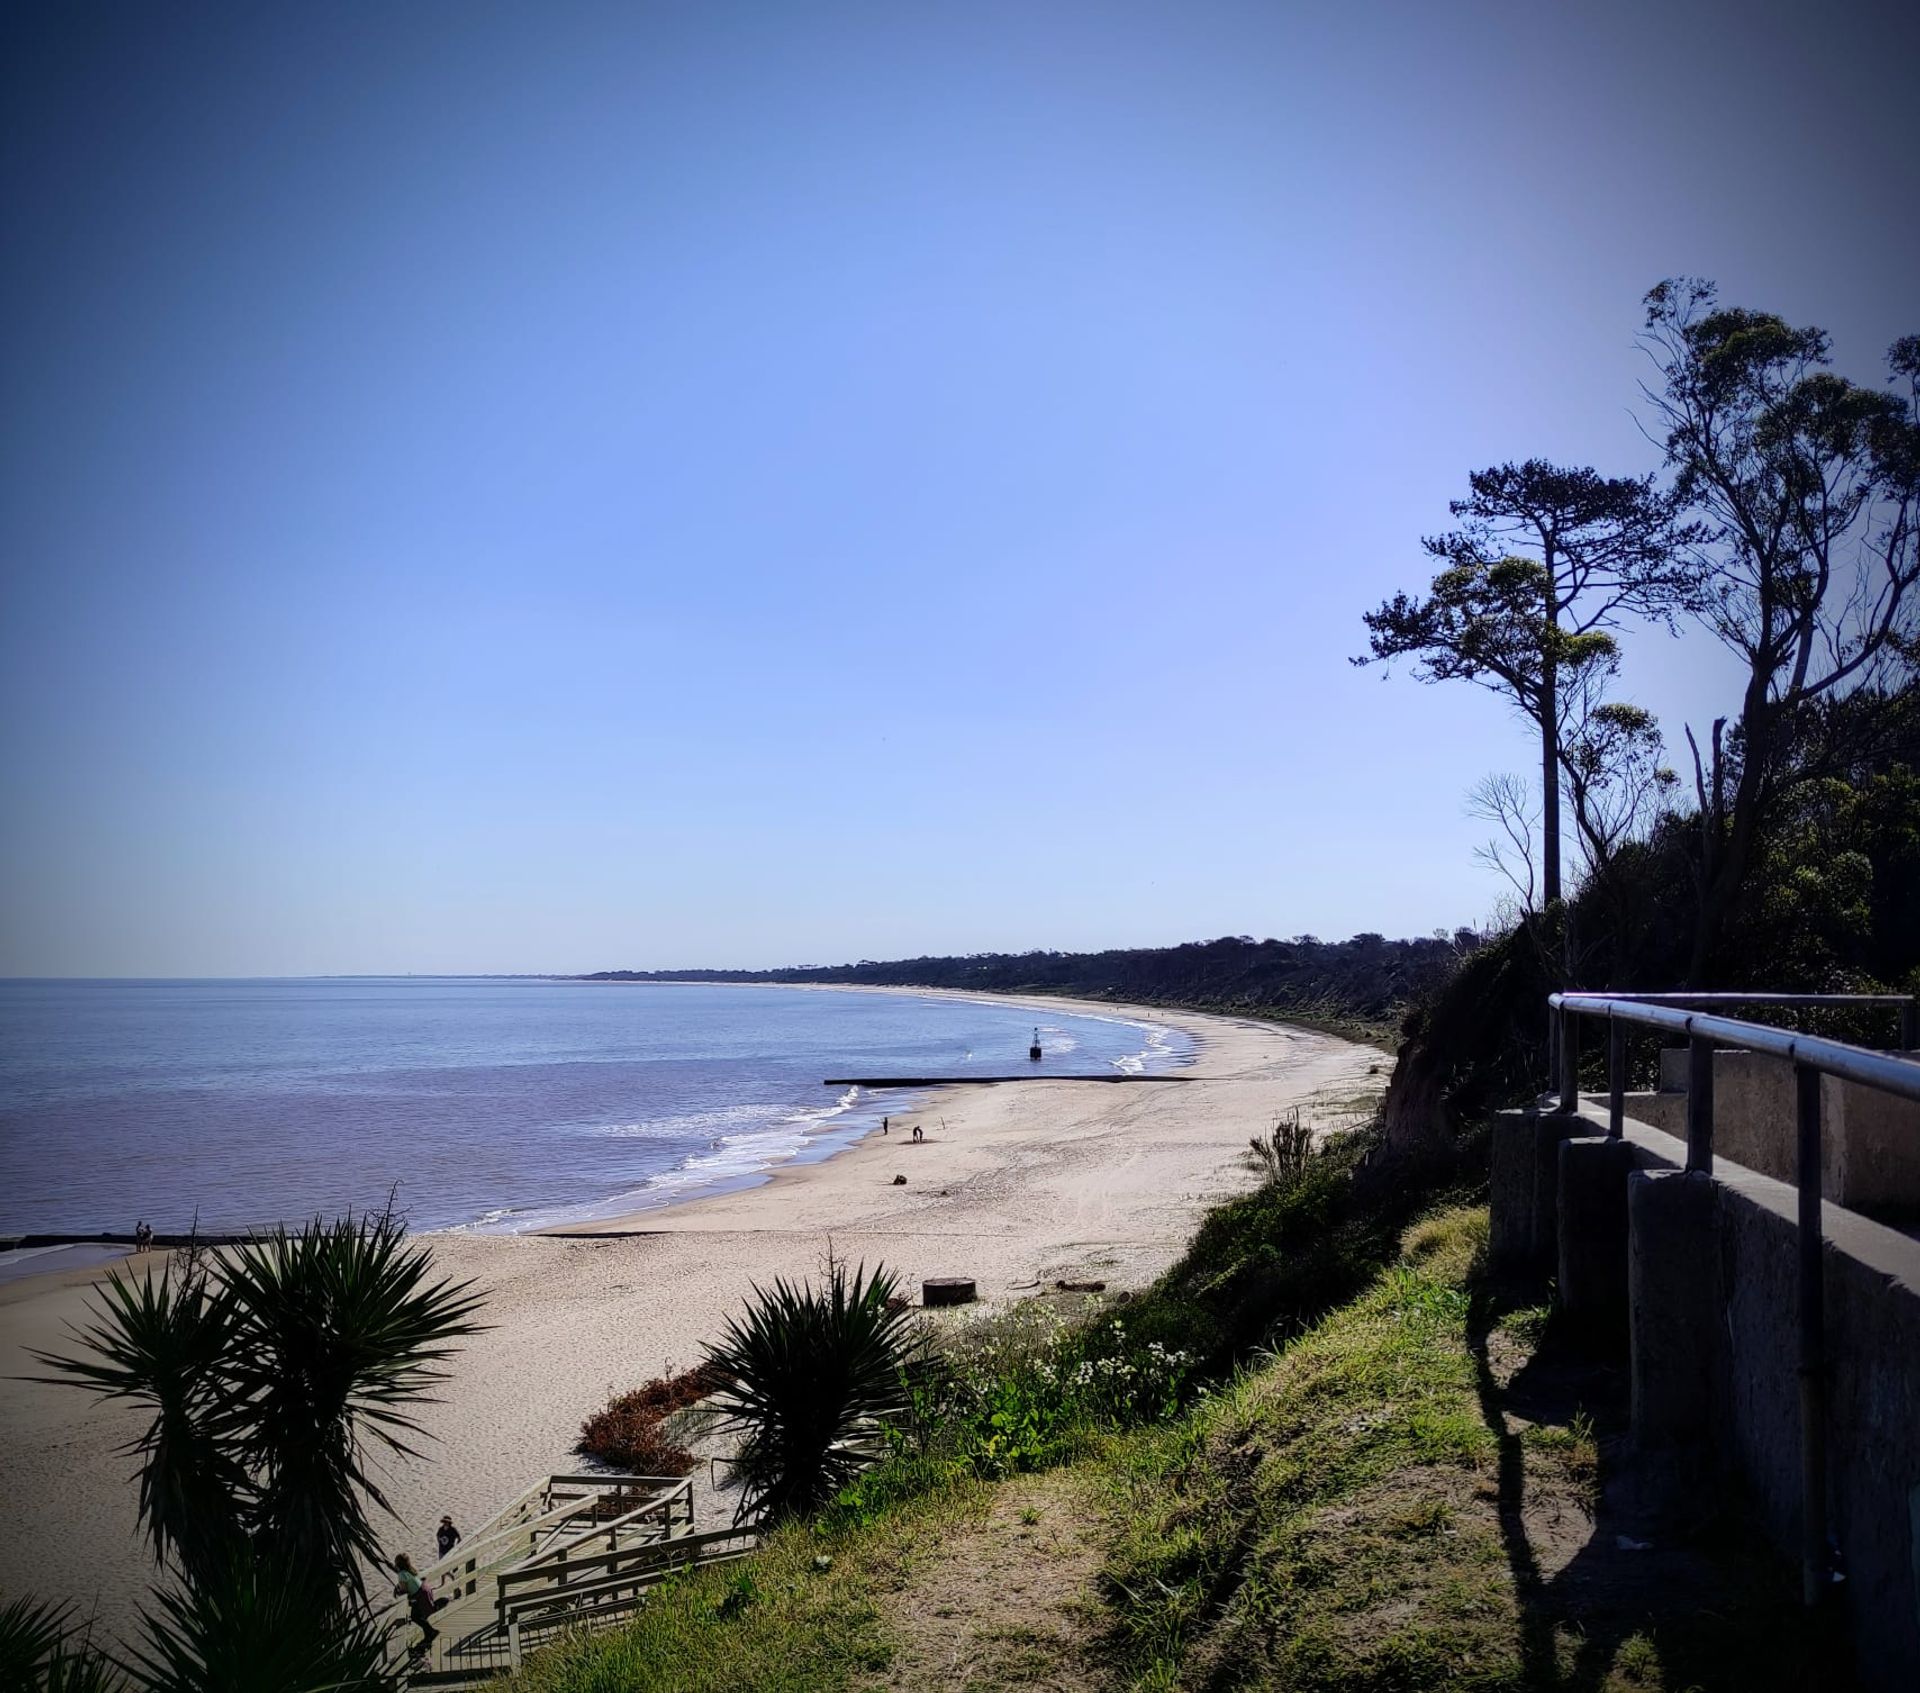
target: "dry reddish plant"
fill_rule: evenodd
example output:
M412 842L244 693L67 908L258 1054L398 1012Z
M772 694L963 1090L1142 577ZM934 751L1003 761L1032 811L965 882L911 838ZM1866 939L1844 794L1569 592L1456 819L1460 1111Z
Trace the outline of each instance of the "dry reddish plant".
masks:
M666 1437L662 1426L664 1419L724 1386L725 1377L711 1366L704 1364L683 1372L649 1381L639 1388L616 1396L583 1423L576 1451L617 1467L647 1475L684 1475L694 1467L694 1455Z

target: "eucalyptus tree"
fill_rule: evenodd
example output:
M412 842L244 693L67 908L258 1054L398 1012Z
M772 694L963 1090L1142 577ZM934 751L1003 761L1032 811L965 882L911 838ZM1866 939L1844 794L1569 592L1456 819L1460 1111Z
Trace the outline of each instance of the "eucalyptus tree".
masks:
M1573 832L1588 878L1603 876L1627 842L1645 838L1658 818L1671 807L1681 781L1664 757L1664 738L1653 715L1641 706L1605 697L1606 677L1591 667L1576 676L1568 690L1563 732L1563 770L1573 818Z
M1716 723L1707 758L1693 745L1701 819L1700 908L1690 975L1701 981L1752 859L1756 836L1797 766L1788 755L1799 719L1822 702L1867 687L1897 687L1914 673L1920 626L1920 336L1906 336L1889 350L1890 385L1876 390L1853 383L1830 371L1830 338L1819 328L1795 328L1777 315L1718 305L1715 285L1694 278L1660 282L1647 296L1643 344L1659 369L1660 383L1644 387L1674 473L1674 493L1700 518L1691 549L1703 584L1694 606L1702 622L1741 662L1746 672L1734 734L1724 741Z
M1654 486L1654 478L1618 478L1532 459L1473 472L1467 497L1449 503L1460 527L1422 540L1425 551L1443 565L1422 597L1401 592L1365 616L1371 649L1357 665L1413 657L1415 678L1428 682L1464 680L1489 688L1512 702L1538 734L1541 801L1541 899L1549 907L1561 899L1561 800L1570 714L1566 683L1579 677L1584 696L1618 664L1613 631L1629 615L1669 624L1688 599L1695 577L1683 551L1691 534L1676 522L1676 498Z

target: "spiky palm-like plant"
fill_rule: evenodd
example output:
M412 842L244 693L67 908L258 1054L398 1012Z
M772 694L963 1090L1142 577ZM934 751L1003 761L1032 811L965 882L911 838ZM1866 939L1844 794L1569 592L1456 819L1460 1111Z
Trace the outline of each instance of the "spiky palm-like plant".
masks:
M897 1283L881 1266L871 1273L832 1261L823 1288L776 1279L771 1289L755 1287L744 1314L728 1322L720 1343L707 1347L707 1360L726 1379L716 1407L725 1426L744 1433L735 1464L745 1487L736 1520L803 1516L825 1505L881 1452L883 1421L905 1408L904 1373L919 1353L909 1310L889 1308Z
M17 1598L0 1607L0 1688L38 1693L125 1693L126 1683L117 1666L90 1644L85 1628L75 1628L72 1605Z
M171 1693L394 1693L383 1638L366 1613L345 1608L303 1582L288 1580L273 1556L243 1546L224 1562L177 1588L155 1592L156 1611L143 1616L146 1640L120 1660L95 1645L86 1628L74 1625L72 1605L17 1599L0 1607L0 1689L7 1693Z
M386 1666L386 1641L366 1610L345 1607L303 1581L290 1578L273 1553L250 1547L180 1588L155 1592L156 1608L143 1618L145 1639L128 1653L130 1667L144 1693L356 1693L391 1693L394 1678Z
M330 1678L297 1685L372 1686L353 1669L366 1656L364 1563L384 1562L368 1506L391 1511L368 1467L373 1455L416 1456L414 1408L429 1400L457 1338L475 1332L479 1300L468 1284L432 1279L429 1250L408 1242L401 1222L385 1214L274 1231L220 1252L193 1252L157 1275L108 1277L77 1356L36 1354L59 1381L151 1410L151 1421L129 1448L139 1459L140 1519L156 1554L185 1584L145 1620L150 1642L140 1669L158 1688L268 1686L224 1677L216 1664L226 1645L254 1631L281 1642L282 1656L330 1666Z

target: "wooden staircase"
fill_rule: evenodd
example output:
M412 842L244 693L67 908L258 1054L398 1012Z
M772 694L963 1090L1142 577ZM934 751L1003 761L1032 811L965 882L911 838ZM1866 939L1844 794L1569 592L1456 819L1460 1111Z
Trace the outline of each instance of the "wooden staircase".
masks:
M438 1632L424 1653L415 1648L420 1633L398 1598L380 1614L388 1639L388 1665L414 1688L470 1688L519 1665L525 1654L570 1629L607 1627L632 1615L654 1585L689 1568L742 1556L759 1544L757 1529L693 1534L692 1479L607 1473L552 1475L527 1490L486 1525L420 1574L434 1595L448 1602L434 1617Z

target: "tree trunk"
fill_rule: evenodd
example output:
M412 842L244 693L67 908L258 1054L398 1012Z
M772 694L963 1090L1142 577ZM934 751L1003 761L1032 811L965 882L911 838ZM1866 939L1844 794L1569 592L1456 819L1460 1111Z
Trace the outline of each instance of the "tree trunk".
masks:
M1688 987L1707 989L1712 957L1741 890L1763 804L1766 767L1772 752L1773 708L1766 698L1764 676L1750 683L1742 717L1743 760L1733 802L1731 821L1718 848L1711 875L1705 879L1688 971ZM1721 810L1719 753L1716 736L1714 781L1716 814Z
M1559 751L1557 729L1557 679L1553 662L1549 658L1543 666L1540 701L1541 754L1542 764L1542 847L1543 907L1548 908L1561 899L1561 848Z

